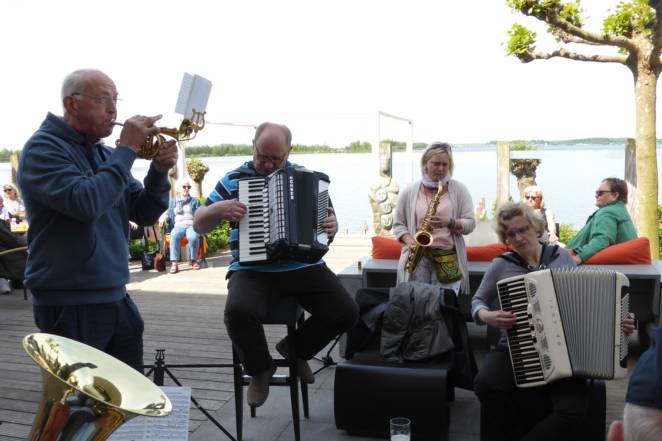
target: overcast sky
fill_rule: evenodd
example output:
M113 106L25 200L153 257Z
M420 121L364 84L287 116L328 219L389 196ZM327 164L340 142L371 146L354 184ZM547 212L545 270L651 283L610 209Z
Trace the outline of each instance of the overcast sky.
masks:
M256 0L226 1L117 0L43 1L22 0L0 3L0 38L3 56L0 87L2 132L0 148L20 148L49 111L61 115L60 88L63 77L76 68L92 67L102 69L114 79L122 100L118 108L120 121L134 114L164 114L164 125L175 126L179 123L174 108L184 71L213 81L206 117L210 122L258 123L267 120L284 123L292 128L295 143L345 145L356 140L376 141L379 110L413 120L415 141L446 140L455 143L476 143L499 139L554 139L634 136L633 78L625 66L557 60L523 63L505 55L503 44L512 22L536 23L509 10L505 0L414 0L260 1ZM247 129L210 124L192 144L249 143L253 133ZM410 130L405 123L382 120L382 137L408 139ZM601 22L606 10L619 2L610 0L583 0L594 22Z

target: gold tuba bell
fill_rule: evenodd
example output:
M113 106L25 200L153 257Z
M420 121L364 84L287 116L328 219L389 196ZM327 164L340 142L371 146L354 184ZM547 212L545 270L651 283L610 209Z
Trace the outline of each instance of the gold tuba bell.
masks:
M206 112L199 112L192 108L192 115L190 119L186 118L182 120L179 128L171 128L161 127L158 134L153 136L148 136L145 141L141 146L137 156L144 159L152 159L157 155L161 146L166 140L165 135L170 137L178 141L187 141L195 138L197 132L203 129L205 125L204 117ZM116 146L119 146L119 140L116 140ZM124 125L121 123L114 123L117 125Z
M432 232L432 228L430 224L431 217L436 213L438 204L443 193L443 184L439 180L437 192L431 201L426 212L419 231L418 230L414 236L415 247L410 252L406 263L405 264L405 271L411 274L414 272L423 256L425 250L432 246L433 241Z
M139 415L150 416L166 416L172 412L171 402L161 390L142 374L115 358L85 344L63 337L42 333L35 333L24 337L23 348L42 370L42 397L28 441L52 441L61 440L94 441L106 440L121 424Z

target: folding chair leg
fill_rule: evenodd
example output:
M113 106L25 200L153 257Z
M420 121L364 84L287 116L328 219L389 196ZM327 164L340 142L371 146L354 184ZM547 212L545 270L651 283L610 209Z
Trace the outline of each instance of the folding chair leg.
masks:
M308 386L305 382L301 381L300 383L302 399L304 416L307 420L309 417L309 412L308 391Z

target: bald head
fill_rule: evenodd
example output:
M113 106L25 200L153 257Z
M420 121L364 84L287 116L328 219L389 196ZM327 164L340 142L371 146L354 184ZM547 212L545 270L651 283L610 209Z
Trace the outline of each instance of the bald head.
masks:
M80 69L68 74L64 79L61 92L61 97L64 101L65 97L70 96L75 93L87 93L87 90L91 87L93 83L100 80L104 82L113 82L106 74L101 71L93 69Z

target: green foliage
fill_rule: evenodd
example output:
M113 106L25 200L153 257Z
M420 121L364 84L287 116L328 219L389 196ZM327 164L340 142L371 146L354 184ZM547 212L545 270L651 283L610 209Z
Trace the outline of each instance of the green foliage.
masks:
M576 26L581 27L583 24L583 20L581 17L581 13L580 0L576 0L575 2L570 2L562 5L559 16L570 23Z
M621 1L616 8L614 12L605 19L603 23L603 33L622 36L630 38L635 34L640 34L649 35L655 20L655 12L648 4L648 0L634 0L630 1Z
M192 178L196 182L201 182L206 174L209 170L208 166L198 159L194 158L186 158L186 166L188 173Z
M537 150L537 146L531 142L527 141L519 140L515 140L510 143L510 150L513 151L530 151Z
M574 230L567 224L561 224L559 230L559 239L561 243L567 244L578 232L578 230Z
M223 221L211 232L207 236L208 250L208 254L212 254L218 251L220 251L228 248L230 241L230 225L228 221Z
M517 10L526 15L530 15L536 17L543 17L550 13L559 13L563 6L560 0L508 0L507 5L513 9Z
M507 33L509 39L506 44L507 48L507 55L514 55L523 62L528 62L532 60L531 53L535 50L536 33L519 24L515 23Z

